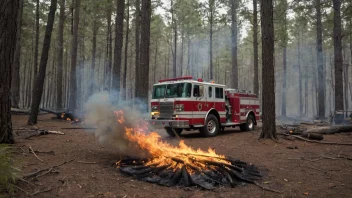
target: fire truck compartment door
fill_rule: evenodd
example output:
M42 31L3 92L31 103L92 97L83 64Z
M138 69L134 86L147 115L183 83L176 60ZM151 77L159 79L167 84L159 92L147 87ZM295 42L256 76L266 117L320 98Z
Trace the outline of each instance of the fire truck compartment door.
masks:
M205 108L206 102L206 92L204 86L204 85L197 84L193 84L193 86L192 103L193 108L192 115L192 125L203 125L204 123L204 118L206 113L207 113Z

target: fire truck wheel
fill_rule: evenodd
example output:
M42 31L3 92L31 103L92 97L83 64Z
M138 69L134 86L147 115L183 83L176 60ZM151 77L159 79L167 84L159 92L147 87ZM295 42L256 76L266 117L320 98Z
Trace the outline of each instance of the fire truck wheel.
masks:
M178 135L180 135L181 134L183 129L177 128L165 127L165 129L168 135L172 137L175 137L176 136L175 133Z
M216 116L212 114L209 114L207 118L205 124L205 126L200 129L200 131L204 136L209 137L216 136L219 132L220 129L218 120Z
M241 127L240 127L242 131L242 127L243 127L244 130L243 131L250 131L254 130L254 127L255 121L252 115L248 115L247 120L246 118L246 123L242 125L244 126Z

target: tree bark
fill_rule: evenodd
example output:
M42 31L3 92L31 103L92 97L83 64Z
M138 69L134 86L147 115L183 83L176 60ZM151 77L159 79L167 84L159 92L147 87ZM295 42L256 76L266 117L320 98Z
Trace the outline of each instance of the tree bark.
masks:
M97 36L98 32L97 17L96 15L93 20L92 41L92 59L90 71L90 76L89 83L90 81L89 88L89 92L88 96L90 97L94 93L95 87L94 87L96 82L95 81L95 75L93 75L97 72L95 72L96 52ZM97 11L95 8L95 12Z
M107 48L108 54L108 62L106 71L107 85L107 90L110 90L111 86L111 78L112 60L112 36L111 19L112 11L111 7L108 7L107 17L108 33L107 32L108 36L108 50Z
M140 64L140 26L141 26L140 22L141 18L140 5L140 0L136 0L135 3L136 10L135 13L135 55L135 91L135 98L139 98L140 96L141 86L140 88L141 84L140 77L141 79Z
M177 76L177 24L175 19L174 6L173 2L175 1L171 0L171 13L172 17L171 21L172 20L174 35L174 41L173 58L173 78L176 78Z
M45 33L43 46L41 58L40 62L39 73L35 79L35 88L33 89L32 100L31 109L31 113L29 117L28 124L33 125L37 123L37 117L39 112L39 108L42 96L44 83L47 64L49 52L51 41L51 36L53 28L54 23L55 13L57 5L57 0L51 0L50 10L48 16L48 20Z
M16 44L14 57L13 64L12 76L11 87L11 106L15 108L19 108L20 94L20 67L21 47L21 32L22 20L23 4L23 0L19 0L18 17L17 21Z
M69 103L69 107L70 111L75 111L77 106L77 74L76 70L77 66L76 67L77 62L77 58L78 38L78 30L79 22L80 0L75 0L74 9L74 16L73 33L71 43L71 61L70 82L70 88Z
M129 21L130 15L129 11L130 11L129 7L130 1L128 0L127 3L127 8L126 25L126 31L125 44L124 65L123 82L122 99L123 100L127 100L127 72L128 58L128 54L129 36Z
M215 6L215 0L209 0L210 17L209 20L210 27L209 28L209 68L210 74L209 76L210 80L213 80L213 45L212 47L213 43L213 18Z
M259 85L258 60L258 25L257 6L257 0L253 0L253 38L254 62L254 93L258 95L259 93Z
M37 74L38 63L39 45L39 33L40 35L39 28L39 0L36 0L36 12L35 29L35 45L34 62L34 72L33 85L34 85Z
M275 107L275 87L274 64L274 34L273 11L273 4L272 0L265 1L261 1L261 12L262 44L262 67L263 65L262 74L262 84L266 86L262 86L262 109L263 113L262 116L263 124L262 131L260 137L262 139L277 139L276 132Z
M302 76L301 59L301 37L300 30L298 31L297 48L297 63L299 79L299 95L298 99L299 107L299 116L302 116L303 112L303 106L302 91L303 93L302 86Z
M149 54L150 38L150 34L151 12L151 0L142 0L142 15L141 32L143 32L143 34L141 34L141 50L140 59L141 79L140 79L142 83L140 97L142 104L143 107L140 108L141 112L146 113L148 112L148 102L149 80Z
M317 41L316 45L317 49L317 60L318 80L318 115L321 119L325 117L325 87L324 70L323 57L322 36L322 26L321 15L320 0L315 0L316 6L316 27Z
M238 3L236 2L239 0L231 0L231 22L232 20L231 27L231 37L232 61L232 78L231 82L232 88L237 89L238 89L238 69L237 50L237 7Z
M182 27L181 34L181 50L180 54L181 52L180 57L180 76L183 76L183 70L184 64L183 66L184 58L184 27Z
M120 93L120 88L121 68L122 49L123 45L123 26L124 10L125 4L124 0L117 0L116 9L116 23L115 40L114 61L113 71L112 84L112 90L117 91L115 92ZM120 95L117 95L117 101Z
M287 82L286 77L287 71L287 50L286 45L283 49L283 74L282 79L283 83L282 84L282 93L281 110L281 116L286 117L286 94L287 88L286 84Z
M343 63L342 52L342 44L341 39L342 41L341 24L341 0L333 0L334 20L333 36L334 44L334 56L335 78L335 111L342 110L344 110L343 97L343 66L342 68Z
M0 82L0 144L13 144L14 140L12 130L11 107L11 102L10 98L11 92L11 71L13 67L14 61L14 57L16 42L16 33L18 29L17 21L18 17L18 13L20 8L20 0L2 0L0 3L0 29L2 30L0 34L0 71L1 75Z
M65 0L60 0L60 14L59 18L58 37L58 49L57 68L57 82L56 87L57 91L56 108L58 109L62 109L63 105L62 101L63 97L62 92L63 94L63 45L64 43L63 38L64 31L65 13Z
M188 36L187 45L187 49L188 53L187 54L187 75L188 75L192 76L193 74L191 71L191 51L192 53L191 48L191 40L189 34Z

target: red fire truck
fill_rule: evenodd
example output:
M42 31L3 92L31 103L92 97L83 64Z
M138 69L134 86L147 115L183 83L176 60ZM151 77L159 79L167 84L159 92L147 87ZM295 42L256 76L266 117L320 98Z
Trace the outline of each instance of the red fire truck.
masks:
M183 77L166 79L160 80L153 86L153 90L151 102L151 119L147 121L152 125L164 127L167 133L171 136L179 135L184 130L199 130L205 137L215 136L226 127L232 127L239 126L242 131L252 131L260 118L260 102L256 94L247 93L246 91L240 91L233 89L227 89L225 85L217 84L213 82L205 82L200 78L196 80L191 76L185 76Z

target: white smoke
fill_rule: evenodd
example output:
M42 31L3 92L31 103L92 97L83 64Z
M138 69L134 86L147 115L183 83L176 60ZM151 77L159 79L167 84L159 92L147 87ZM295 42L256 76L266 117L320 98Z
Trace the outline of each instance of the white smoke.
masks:
M107 91L103 91L92 95L84 106L85 112L85 116L84 125L96 128L94 131L95 136L97 137L100 143L106 146L118 149L120 153L125 155L137 157L141 157L146 155L146 153L141 151L136 143L130 142L127 138L125 134L125 126L131 127L137 126L136 125L137 120L143 119L142 118L141 114L127 106L125 102L121 101L120 100L119 105L114 105L114 94L110 95ZM114 113L115 110L124 110L125 125L123 125L117 122L117 119Z

